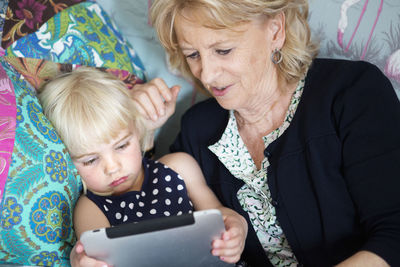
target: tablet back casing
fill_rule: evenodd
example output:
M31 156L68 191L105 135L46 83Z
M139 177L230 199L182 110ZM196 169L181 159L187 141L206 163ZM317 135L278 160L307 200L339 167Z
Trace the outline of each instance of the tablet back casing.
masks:
M225 229L222 217L219 210L204 210L202 211L196 211L191 214L153 219L137 223L130 223L108 228L105 228L84 232L80 239L84 246L87 255L104 261L117 267L148 266L163 266L180 267L211 266L222 267L235 265L223 262L218 257L211 255L211 246L212 240L220 238Z

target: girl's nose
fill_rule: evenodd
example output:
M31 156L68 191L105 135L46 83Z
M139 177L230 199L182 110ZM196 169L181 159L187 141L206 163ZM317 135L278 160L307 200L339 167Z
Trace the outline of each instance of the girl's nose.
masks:
M120 161L117 156L110 156L106 158L105 159L105 166L104 171L107 175L111 175L118 172L121 168L121 164Z

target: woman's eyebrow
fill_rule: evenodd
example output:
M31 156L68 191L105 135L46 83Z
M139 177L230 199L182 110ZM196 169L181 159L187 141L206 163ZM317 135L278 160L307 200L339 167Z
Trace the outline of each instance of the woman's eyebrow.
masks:
M207 49L218 46L222 44L224 44L230 41L228 40L220 40L222 41L217 41L213 43L212 43L206 47ZM197 50L191 47L185 46L185 44L181 44L179 45L182 51L187 50Z

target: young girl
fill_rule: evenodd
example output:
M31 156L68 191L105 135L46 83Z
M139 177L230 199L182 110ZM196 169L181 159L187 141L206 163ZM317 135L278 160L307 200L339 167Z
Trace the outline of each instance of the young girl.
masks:
M156 217L178 215L192 212L193 208L197 210L216 208L223 213L226 230L220 240L214 240L212 253L225 261L233 263L239 260L247 233L247 225L245 219L232 210L223 207L207 185L198 164L190 155L183 153L168 154L157 161L142 157L142 152L151 123L141 117L129 95L124 83L111 74L91 68L81 67L69 73L61 75L45 84L39 96L45 116L51 121L66 146L81 177L85 192L79 199L74 210L74 226L78 239L84 231L121 224L127 222L136 222Z

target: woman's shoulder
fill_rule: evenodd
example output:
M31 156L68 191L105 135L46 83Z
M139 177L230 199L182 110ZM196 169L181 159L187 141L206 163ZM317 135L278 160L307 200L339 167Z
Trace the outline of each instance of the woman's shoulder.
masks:
M223 113L227 112L227 110L223 109L214 98L210 98L203 100L195 104L191 107L185 112L184 116L189 117L195 116L200 117L204 117L212 115L215 116L222 112Z
M373 95L380 91L384 90L391 94L395 92L389 80L377 66L365 61L355 61L340 59L329 59L319 58L314 60L307 74L305 84L306 91L312 94L320 95L321 94L333 96L340 94L361 91L365 92L366 91Z
M229 111L221 107L218 103L214 98L210 98L195 104L184 113L181 120L181 131L189 133L192 137L196 136L207 139L217 135L221 134L225 128L229 118Z
M348 77L350 76L357 77L361 74L366 72L373 75L371 78L374 78L374 76L384 76L383 72L375 65L369 62L361 60L334 59L330 58L316 58L313 62L311 66L308 74L311 75L315 74L322 75L342 75Z
M352 67L357 66L362 68L363 67L376 67L375 65L367 61L359 60L354 60L335 58L317 58L313 61L312 65L323 66L350 66Z

